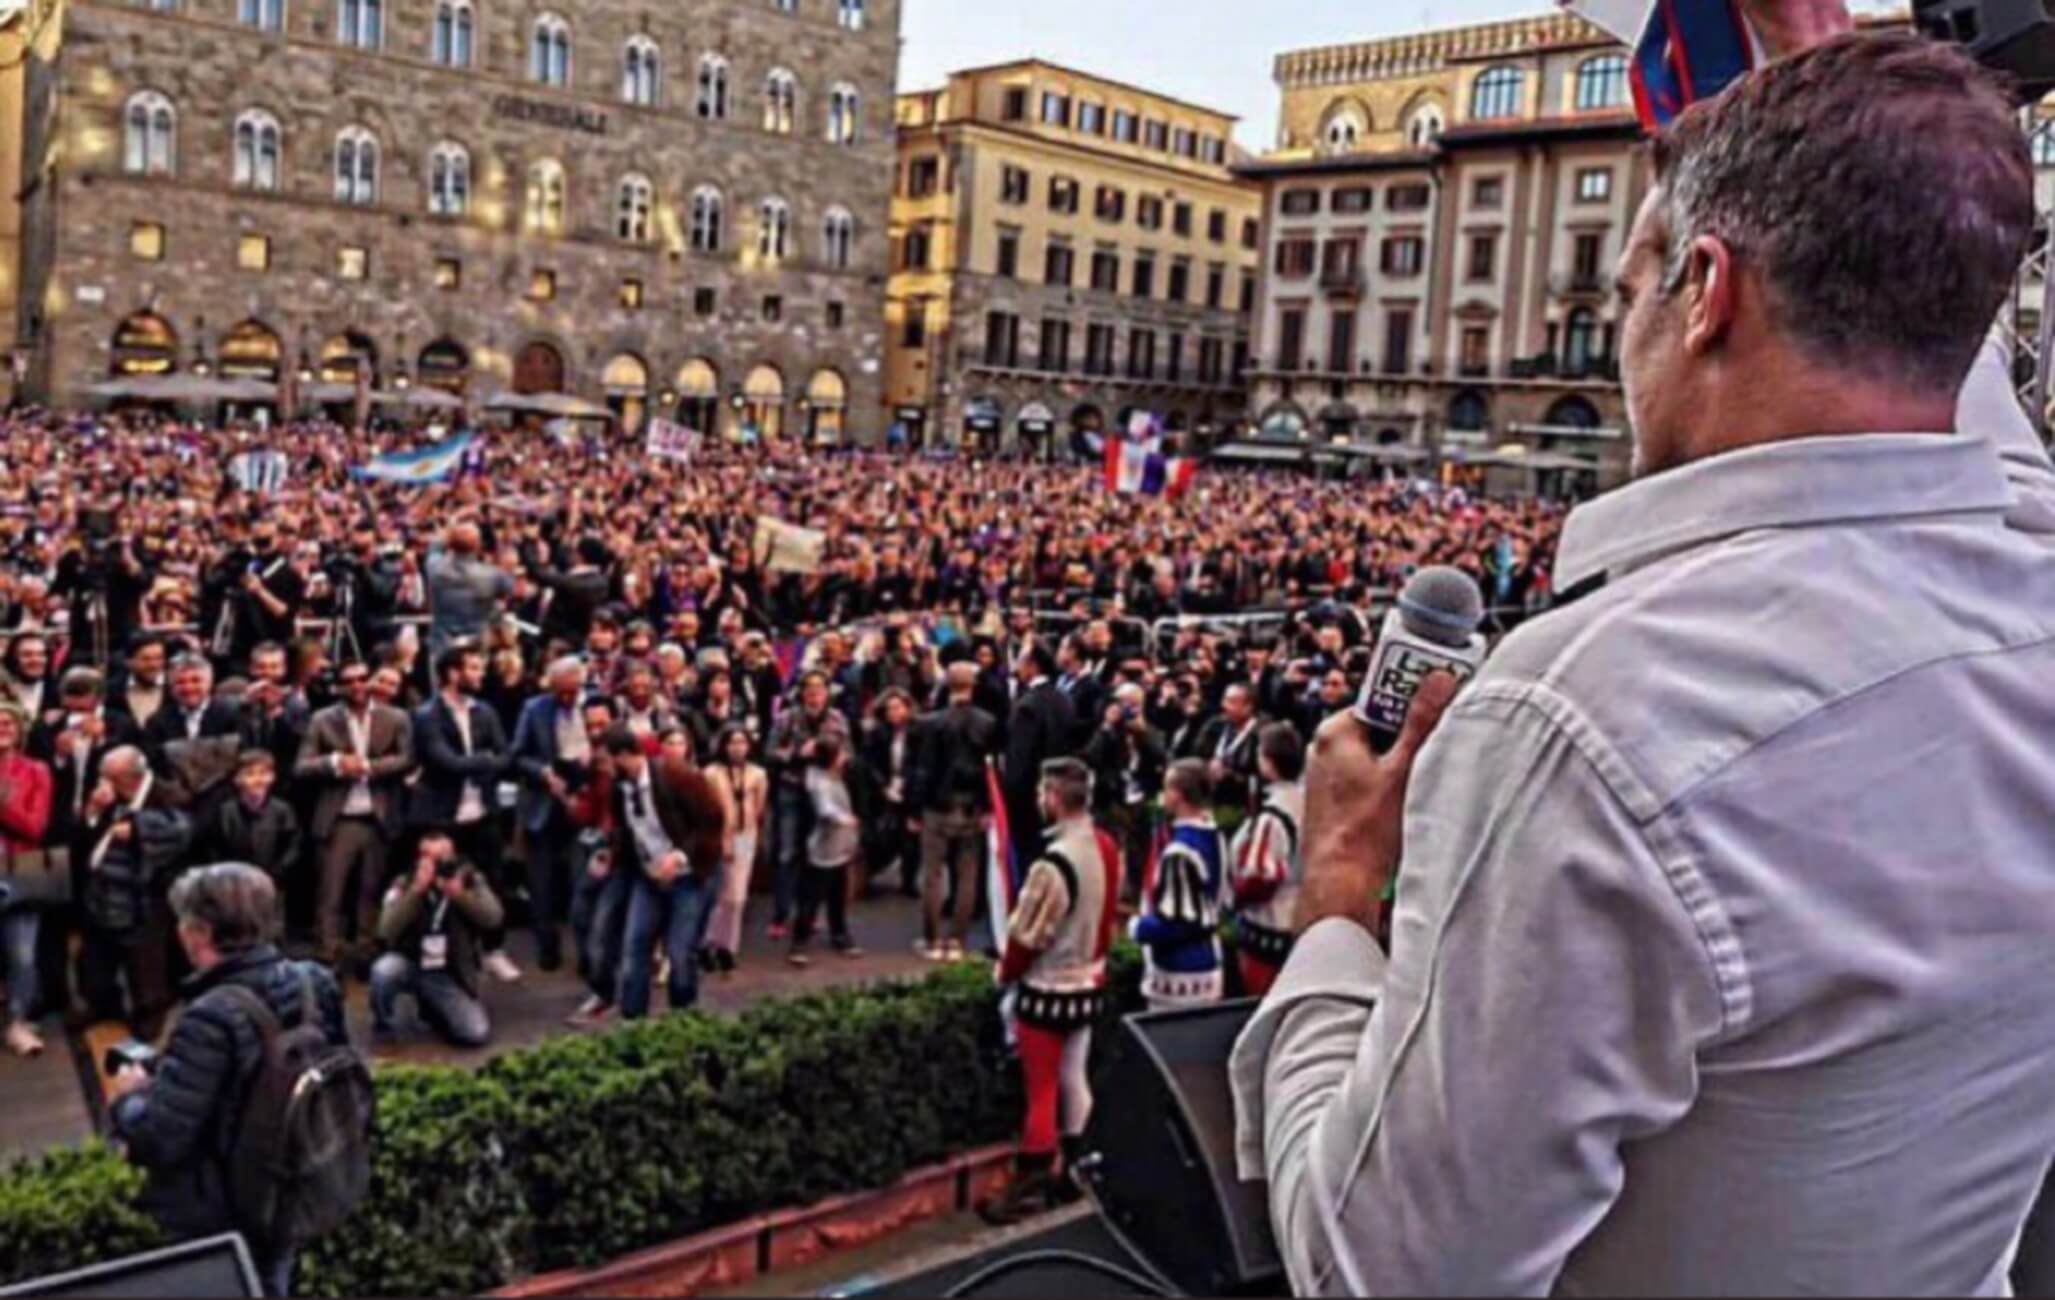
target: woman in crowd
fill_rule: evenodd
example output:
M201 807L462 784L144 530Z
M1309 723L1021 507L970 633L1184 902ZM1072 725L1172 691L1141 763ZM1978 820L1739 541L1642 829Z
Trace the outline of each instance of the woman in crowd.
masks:
M28 715L19 705L0 702L0 858L0 946L3 950L9 1020L4 1042L18 1056L34 1056L45 1050L32 1019L38 995L36 955L41 905L62 900L41 895L47 893L47 862L40 847L51 812L52 778L48 767L21 752L28 729Z
M765 770L751 761L753 744L745 727L731 724L719 732L713 761L705 773L722 799L727 825L731 830L727 859L720 878L716 903L706 930L702 952L702 963L726 975L736 968L744 914L768 797L768 779Z
M912 699L906 690L896 686L887 689L879 698L860 744L869 812L866 829L867 890L870 879L897 864L901 894L910 898L919 897L918 839L910 831L908 801L910 769L915 753L913 730L915 711Z

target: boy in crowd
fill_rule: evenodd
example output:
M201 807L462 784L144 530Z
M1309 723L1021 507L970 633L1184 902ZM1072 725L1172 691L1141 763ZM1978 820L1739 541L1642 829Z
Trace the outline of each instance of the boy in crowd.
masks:
M1170 829L1133 925L1133 936L1145 949L1144 995L1152 1011L1217 1002L1222 992L1221 960L1217 932L1223 884L1223 847L1213 813L1214 788L1205 759L1189 758L1172 763L1166 775L1162 803Z
M848 869L861 848L860 828L846 779L851 757L849 749L835 737L823 737L817 744L815 765L806 771L805 786L815 826L807 844L807 870L801 881L800 900L789 959L791 965L803 967L811 963L806 951L823 901L827 906L832 946L846 958L861 956L849 933L847 915Z
M1247 996L1265 996L1289 956L1293 940L1292 924L1303 863L1299 846L1304 810L1304 746L1297 731L1288 723L1270 723L1260 732L1258 765L1265 792L1259 812L1233 840L1231 885L1234 894L1238 964Z

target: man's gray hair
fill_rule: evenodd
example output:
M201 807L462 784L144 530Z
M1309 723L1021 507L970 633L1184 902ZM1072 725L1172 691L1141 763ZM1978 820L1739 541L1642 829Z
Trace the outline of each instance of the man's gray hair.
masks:
M214 675L213 666L209 660L198 654L187 652L179 655L171 663L169 669L170 674L175 675L183 672L198 671L211 683Z
M274 936L278 910L276 888L268 875L252 865L235 862L196 867L184 873L171 885L169 901L179 922L206 926L214 946L224 953L238 952L270 940Z
M147 758L140 748L124 744L109 751L103 756L101 763L101 772L111 775L120 772L126 772L147 767Z
M547 669L546 680L552 683L566 676L576 676L582 680L586 673L586 665L578 656L566 655L552 661Z
M1085 763L1073 758L1059 758L1044 762L1040 775L1041 785L1050 792L1059 808L1068 815L1083 813L1089 806L1092 797L1093 777L1091 770Z
M2034 223L2033 170L2011 99L1997 79L1955 48L1908 34L1847 35L1765 67L1689 110L1653 144L1666 236L1662 292L1674 295L1690 273L1692 241L1709 235L1756 268L1768 290L1772 319L1813 361L1870 377L1951 395L1959 388L2016 276Z

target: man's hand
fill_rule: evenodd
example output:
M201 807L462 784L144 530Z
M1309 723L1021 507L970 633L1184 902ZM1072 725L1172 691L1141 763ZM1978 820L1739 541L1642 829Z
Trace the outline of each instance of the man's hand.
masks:
M1400 863L1405 799L1413 763L1454 697L1457 684L1449 674L1437 672L1426 679L1413 701L1401 737L1389 752L1379 757L1371 747L1367 728L1348 710L1334 716L1319 728L1306 771L1305 872L1295 924L1300 932L1331 916L1351 919L1374 932L1381 892Z
M416 895L425 897L434 886L436 879L436 861L433 856L423 855L418 862L410 884L411 891Z
M107 1081L106 1089L109 1105L148 1086L151 1076L141 1067L134 1065L125 1065Z
M97 784L87 803L87 815L89 819L96 819L108 811L116 801L116 795L111 785L104 780Z
M591 854L587 861L586 870L589 877L596 880L604 880L611 875L611 854L609 850L601 849Z
M133 822L125 818L116 823L109 831L108 838L110 842L118 843L127 842L133 838L134 831Z
M687 870L688 864L685 854L677 850L673 850L659 859L655 868L655 876L662 884L669 885L676 882Z
M553 770L549 770L544 773L544 783L551 796L559 802L568 802L570 795L569 785L560 774Z
M1854 23L1844 0L1742 0L1742 11L1759 35L1772 59L1798 53L1854 29Z

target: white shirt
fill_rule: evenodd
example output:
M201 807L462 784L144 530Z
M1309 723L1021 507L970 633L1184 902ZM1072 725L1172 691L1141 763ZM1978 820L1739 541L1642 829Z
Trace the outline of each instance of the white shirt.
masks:
M556 724L557 755L560 760L577 763L589 763L591 758L591 746L579 708L559 708Z
M459 825L467 825L482 820L486 814L483 793L476 782L467 780L462 789L455 818ZM470 701L466 699L453 703L445 701L459 734L462 752L468 758L473 752L473 740L471 732Z
M657 816L654 801L651 765L645 760L640 778L624 790L627 821L646 870L653 868L675 848Z
M375 804L368 779L360 779L353 783L345 799L341 815L347 817L372 817L375 813ZM367 759L370 742L370 714L368 710L362 718L345 708L344 715L353 751L358 757Z
M1239 1153L1244 1175L1264 1175L1295 1289L1312 1293L2001 1294L2011 1247L2055 1150L2055 858L2048 810L2055 807L2055 540L2022 527L2051 480L2046 457L1958 436L1877 435L1802 440L1734 452L1641 481L1576 511L1560 544L1559 589L1605 574L1604 588L1518 629L1452 707L1411 778L1390 962L1359 926L1335 919L1309 930L1235 1052Z

